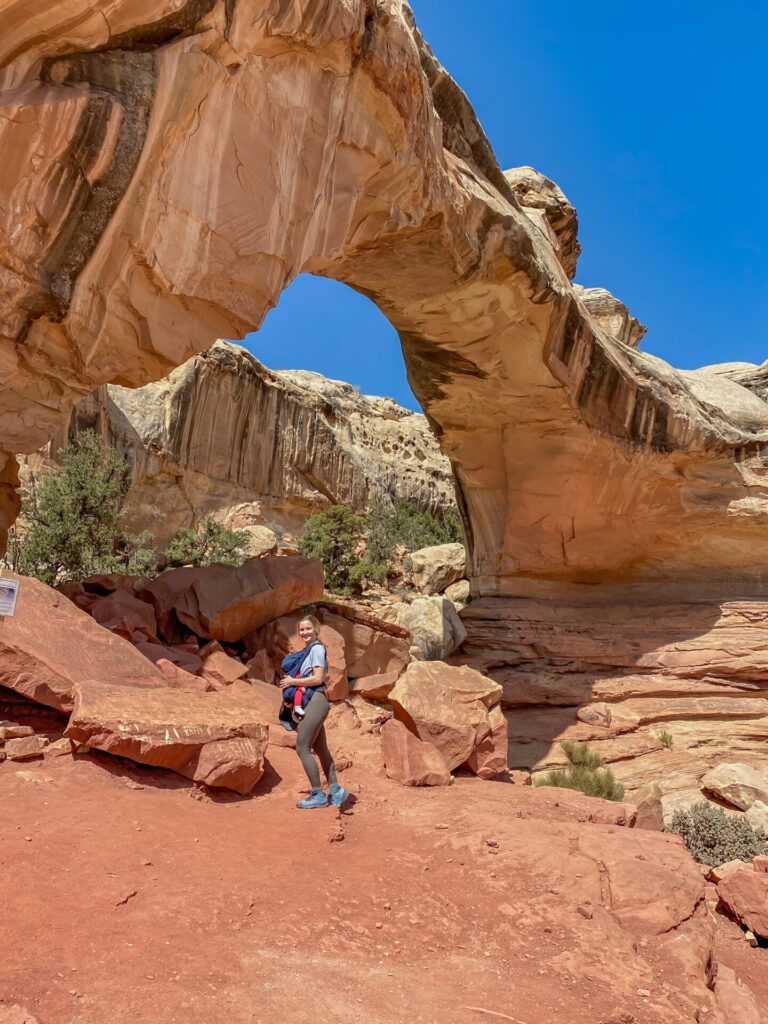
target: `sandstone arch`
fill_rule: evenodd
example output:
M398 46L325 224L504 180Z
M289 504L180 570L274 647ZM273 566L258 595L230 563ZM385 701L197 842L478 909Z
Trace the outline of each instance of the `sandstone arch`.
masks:
M15 515L13 453L34 450L52 434L73 403L104 381L134 386L160 376L221 335L236 336L257 326L291 279L304 270L336 278L371 296L400 332L411 384L453 464L466 521L475 592L485 596L593 592L594 583L675 583L716 593L761 593L767 552L764 472L768 419L759 376L682 374L631 347L639 329L616 301L571 286L578 251L575 214L554 184L526 169L503 174L465 96L434 58L400 0L43 0L30 20L24 0L0 0L4 29L0 53L0 146L8 157L0 174L1 326L0 442L4 524Z

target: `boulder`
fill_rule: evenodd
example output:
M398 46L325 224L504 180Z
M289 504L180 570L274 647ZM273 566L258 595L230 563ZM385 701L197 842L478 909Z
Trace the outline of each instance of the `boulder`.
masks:
M82 678L93 678L124 686L163 686L163 677L147 659L127 641L103 628L88 615L74 606L65 596L35 579L22 577L9 573L9 577L20 580L15 616L6 618L0 633L0 684L34 701L62 710L68 710L73 706L75 684Z
M124 591L128 593L135 593L143 588L149 581L148 577L126 574L113 573L109 574L93 574L82 581L82 586L87 592L106 595L118 591Z
M349 687L350 693L373 701L386 701L401 674L399 671L386 672L375 675L361 677L350 681Z
M768 804L768 783L763 775L749 765L738 763L723 763L707 772L702 779L702 789L714 795L724 802L745 811L757 800Z
M238 659L234 658L222 651L214 651L204 658L202 664L202 672L204 676L212 681L215 686L227 686L239 679L244 678L247 674L248 670L246 665Z
M246 543L244 551L248 558L257 558L277 552L278 542L276 534L266 526L256 525L247 525L237 529L246 535Z
M601 726L608 729L611 725L612 713L610 706L604 702L600 702L581 706L577 712L577 719L585 724Z
M654 782L640 788L632 797L637 809L635 827L650 830L663 832L665 827L662 800L662 790L659 783Z
M23 761L32 759L43 756L47 740L38 736L34 735L25 737L6 740L4 750L8 760L15 761Z
M135 644L136 648L146 657L156 665L161 659L178 666L186 672L195 675L201 671L203 663L201 656L177 646L170 647L157 643L142 641Z
M444 596L452 602L457 611L461 611L471 600L470 587L469 579L461 579L447 587L444 592Z
M758 855L752 859L752 865L754 870L765 873L768 873L768 855Z
M76 751L76 746L68 737L64 737L45 746L43 754L46 759L63 756L71 756Z
M717 884L736 872L740 870L753 870L752 864L739 859L735 859L716 866L711 867L707 873L708 879Z
M401 674L410 660L409 647L409 633L395 623L388 622L357 606L324 603L315 611L320 622L335 629L344 639L346 664L348 677L354 679L385 673Z
M499 704L489 710L491 731L474 749L466 761L466 766L479 777L485 779L491 779L505 771L508 766L508 728L506 718Z
M720 899L739 922L759 937L768 938L768 874L748 869L735 871L718 884L718 892Z
M9 723L0 725L0 742L11 739L27 737L34 735L34 729L29 726L25 726L9 722Z
M414 586L421 594L434 595L441 593L450 585L463 578L466 573L466 552L464 546L458 542L427 547L410 553L411 576Z
M724 1024L764 1024L765 1019L751 990L742 982L733 969L721 963L718 965L714 989L718 1007L724 1019Z
M412 662L388 696L396 717L423 740L433 743L444 757L450 770L464 764L476 749L491 733L494 727L489 716L490 709L500 701L501 687L472 669L445 665L441 662Z
M102 626L130 641L138 632L148 641L156 640L157 626L154 612L150 604L141 600L124 588L98 599L89 607L89 614Z
M277 681L278 673L266 649L258 649L251 659L247 661L247 677L249 681L258 680L269 684L273 684Z
M193 674L185 670L179 665L161 657L156 663L156 667L162 674L168 684L174 687L187 690L195 690L199 692L206 692L215 688L208 680L199 675Z
M751 807L749 807L745 813L745 817L753 828L768 836L768 805L760 800L755 800Z
M387 776L404 786L441 786L450 785L452 778L444 758L434 744L420 739L408 730L404 724L396 719L390 719L381 726L382 755Z
M402 603L393 607L397 623L411 634L412 654L422 660L429 661L445 660L465 639L466 631L452 603L444 597L425 597L416 599L410 603Z
M199 568L185 567L164 572L141 592L153 602L161 628L169 628L174 617L198 636L236 643L248 633L297 608L322 598L324 584L322 562L310 559L269 555L260 559L251 559L240 567L217 565Z
M76 685L75 705L65 735L77 743L144 764L171 770L206 785L231 789L243 794L250 793L262 775L268 735L268 719L255 702L235 693L200 693L167 687L140 689L114 685L93 679L84 679Z

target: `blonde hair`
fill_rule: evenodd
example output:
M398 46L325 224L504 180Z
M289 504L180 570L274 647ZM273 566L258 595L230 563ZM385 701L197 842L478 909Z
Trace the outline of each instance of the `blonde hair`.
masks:
M308 615L303 615L297 624L297 628L303 622L307 621L311 623L316 632L319 637L321 627L321 623L315 615L311 614L306 614Z

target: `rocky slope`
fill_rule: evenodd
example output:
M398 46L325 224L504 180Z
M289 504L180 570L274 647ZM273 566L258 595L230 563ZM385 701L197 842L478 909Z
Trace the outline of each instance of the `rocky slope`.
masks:
M68 1024L83 1020L120 1024L146 1019L161 1024L187 1019L219 1024L250 1024L254 1019L309 1024L321 1016L336 1024L421 1022L511 1020L520 1024L760 1024L758 1001L765 991L766 949L750 949L739 929L716 912L702 876L676 837L629 828L621 808L562 791L549 792L461 777L452 786L429 790L399 787L371 767L379 740L353 711L338 707L329 726L330 743L350 753L342 778L358 799L341 814L330 808L301 814L292 805L304 788L295 751L270 746L268 770L254 799L211 799L192 783L95 753L0 764L0 795L8 824L0 841L7 862L24 864L23 885L12 870L0 873L6 951L0 962L0 1020L9 1024ZM57 725L51 720L44 726L55 744ZM719 967L722 956L737 972Z
M299 532L307 517L335 502L363 511L375 497L407 498L425 511L438 512L455 503L451 469L423 415L411 412L390 399L363 395L350 385L306 371L270 371L242 347L218 340L206 353L193 358L162 380L134 390L116 386L102 387L75 408L68 423L42 453L44 464L65 441L72 428L94 427L127 458L132 471L132 484L126 505L126 525L136 533L148 528L162 545L182 526L190 526L210 511L222 519L241 502L251 506L250 522L264 523L279 534ZM39 456L25 460L31 469L41 466Z

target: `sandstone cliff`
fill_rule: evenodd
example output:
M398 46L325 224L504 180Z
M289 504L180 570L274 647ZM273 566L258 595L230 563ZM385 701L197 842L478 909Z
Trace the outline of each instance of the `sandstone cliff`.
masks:
M298 533L309 516L333 503L344 503L362 512L375 497L407 498L425 511L438 512L455 502L450 467L423 415L411 412L390 399L361 395L353 386L306 371L270 371L242 347L218 340L207 352L192 359L160 381L136 390L115 386L103 387L75 408L67 428L57 434L44 453L45 460L63 444L71 427L94 427L127 458L132 470L132 486L126 503L126 527L136 533L148 528L163 545L179 527L191 525L210 511L220 518L240 503L259 503L257 519L278 532Z
M412 386L454 468L466 524L473 589L483 595L528 593L536 579L556 593L558 584L685 579L696 589L702 577L733 593L762 592L768 560L767 504L762 451L768 436L768 407L756 391L722 376L716 390L629 346L639 329L570 284L578 254L575 213L560 189L528 167L503 174L467 99L431 53L403 0L328 0L324 4L156 0L150 12L130 0L68 0L65 5L45 4L34 20L24 19L21 0L1 0L6 30L0 54L1 142L8 159L0 176L1 352L0 448L6 452L33 452L59 428L73 405L103 382L135 387L161 377L221 336L237 336L259 325L284 288L302 270L334 277L369 295L400 332Z

